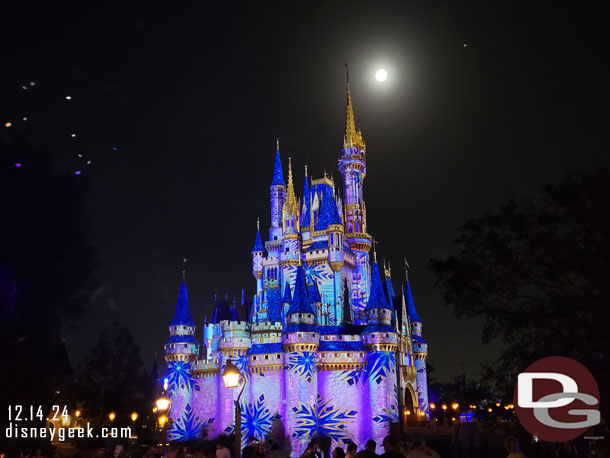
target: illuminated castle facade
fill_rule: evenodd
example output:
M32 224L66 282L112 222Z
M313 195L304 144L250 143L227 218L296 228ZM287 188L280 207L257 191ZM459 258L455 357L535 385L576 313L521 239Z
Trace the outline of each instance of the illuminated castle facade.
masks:
M278 143L271 187L271 215L268 241L264 243L258 229L252 253L252 271L256 281L256 292L249 308L242 295L241 307L217 300L212 322L203 324L203 333L196 336L196 326L189 309L186 286L183 281L165 352L168 369L168 393L172 401L170 440L186 440L200 436L204 428L209 438L234 431L234 402L240 390L226 388L221 377L226 361L231 359L243 375L245 387L241 400L243 442L251 435L262 440L278 431L289 438L293 456L299 456L312 438L327 438L333 445L344 445L350 440L361 446L370 438L380 444L390 430L390 425L407 412L422 420L428 419L426 368L427 345L421 334L422 323L415 309L408 278L404 284L401 296L396 298L389 269L379 268L374 255L373 240L368 231L363 184L366 174L366 147L360 130L356 126L348 84L345 136L338 166L343 178L341 193L333 181L326 176L311 180L306 169L303 194L299 199L295 192L290 159L286 184Z

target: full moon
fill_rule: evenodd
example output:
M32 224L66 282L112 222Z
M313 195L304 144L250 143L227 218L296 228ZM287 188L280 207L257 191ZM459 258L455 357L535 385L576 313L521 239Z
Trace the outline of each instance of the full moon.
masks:
M376 77L377 81L382 82L386 80L387 78L387 71L384 69L378 69L375 74L375 79Z

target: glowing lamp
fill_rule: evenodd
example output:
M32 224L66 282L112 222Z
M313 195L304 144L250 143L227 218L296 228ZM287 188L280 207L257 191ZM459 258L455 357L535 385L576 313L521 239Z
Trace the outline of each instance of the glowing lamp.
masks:
M75 413L75 417L78 418L81 416L81 412L80 410L76 410Z
M500 407L501 405L500 401L499 403L498 401L496 404L496 407Z
M491 408L492 407L488 408L488 412L490 413L494 410Z
M430 409L433 410L437 407L436 406L435 403L430 403Z
M453 418L450 420L455 421L456 420L455 417L451 417Z
M239 384L240 377L241 375L237 367L233 364L231 360L228 360L222 376L226 387L229 388L236 388Z
M134 423L137 420L138 416L137 412L133 412L131 415L131 419Z
M411 414L411 411L409 410L407 410L406 413L407 416Z
M163 383L163 390L166 391L167 391L169 382L169 380L166 376L166 378L164 378Z
M11 122L7 122L3 125L5 125L6 128L7 126L7 128L12 126L12 123Z
M425 414L425 412L421 411L419 413L420 416L424 416Z
M459 404L457 403L453 403L451 406L453 410L457 410L459 406Z
M445 411L447 410L447 406L446 404L442 404L442 406L441 406L444 412Z
M158 411L162 412L167 411L170 405L170 401L167 397L163 396L162 396L156 400L156 407Z
M108 417L110 421L114 421L115 417L116 419L116 414L114 412L110 412L108 416Z
M168 419L167 416L163 415L161 415L158 420L160 428L161 427L162 427L166 424Z

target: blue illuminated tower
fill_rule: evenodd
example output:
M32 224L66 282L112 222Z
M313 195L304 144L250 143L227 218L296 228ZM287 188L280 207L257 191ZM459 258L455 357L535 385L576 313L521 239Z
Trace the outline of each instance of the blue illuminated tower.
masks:
M257 232L252 252L253 261L252 266L252 273L256 280L256 287L257 295L261 293L263 289L263 256L264 250L261 238L260 231L259 221L257 218Z
M318 329L314 324L315 314L309 302L303 269L300 265L296 275L294 292L291 305L287 314L287 325L283 328L282 341L286 359L286 402L288 406L304 405L313 411L317 410L318 379L317 374L317 352L320 340L320 335ZM297 409L288 409L286 411L288 429L287 433L291 435L295 433L299 419ZM293 450L293 456L300 456L304 449L302 443L296 443L297 450Z
M280 153L279 140L278 138L277 143L274 170L272 183L270 187L271 203L271 223L269 233L269 237L270 241L281 239L282 231L282 214L284 203L286 199L286 185L284 179Z
M370 402L370 413L373 421L371 438L379 444L390 432L390 422L398 422L398 402L396 380L396 362L395 355L398 345L398 335L391 325L393 309L385 294L376 259L372 269L371 280L371 290L369 299L365 309L367 325L362 333L363 342L368 351L367 373L368 377Z
M172 419L172 428L168 431L170 439L177 436L175 429L180 423L180 417L183 412L192 409L193 393L193 387L191 371L191 364L199 357L199 343L194 336L195 330L195 323L191 315L188 299L186 284L183 273L183 280L181 284L175 314L169 326L170 337L164 346L165 354L165 359L167 363L168 393L172 400L172 409L169 414Z
M419 410L429 417L429 410L427 384L427 379L426 360L428 353L427 342L422 336L422 321L417 312L415 306L408 277L408 269L405 284L404 291L406 306L406 311L411 328L411 338L413 349L414 364L416 371L416 382Z
M363 182L366 175L366 147L361 131L356 127L348 77L347 86L347 100L345 133L342 154L339 160L339 169L343 176L344 191L345 237L351 250L355 253L356 261L356 267L353 272L352 287L352 306L356 322L363 322L363 313L364 307L368 300L370 278L370 267L369 252L371 247L372 237L367 233L366 210L363 192Z

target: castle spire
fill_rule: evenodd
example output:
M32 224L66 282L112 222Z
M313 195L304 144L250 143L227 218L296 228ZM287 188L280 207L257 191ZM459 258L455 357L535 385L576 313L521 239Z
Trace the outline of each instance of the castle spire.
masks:
M279 137L276 141L276 153L273 178L272 186L285 186L285 184L282 167L279 146Z
M195 325L194 321L191 314L188 299L186 284L187 283L183 280L181 284L178 300L175 313L173 318L169 326L190 326L194 327Z
M288 186L287 187L287 196L286 201L284 205L284 209L287 215L292 215L290 214L297 215L298 213L298 206L294 189L291 163L291 159L289 156Z
M346 120L344 140L344 149L351 148L356 148L364 151L364 143L360 132L356 125L353 106L351 97L348 67L346 63L346 84L347 88L346 115Z

